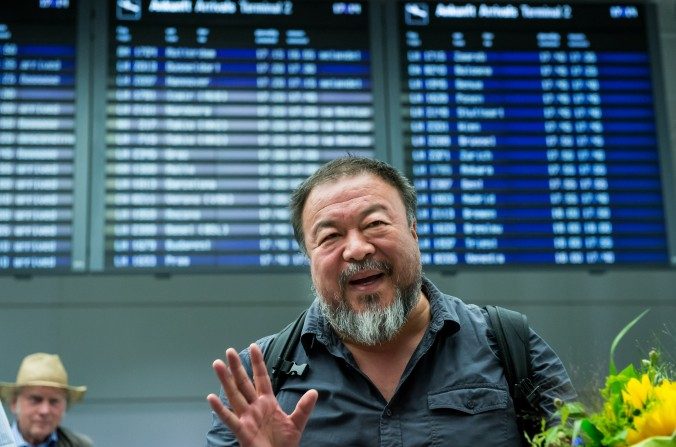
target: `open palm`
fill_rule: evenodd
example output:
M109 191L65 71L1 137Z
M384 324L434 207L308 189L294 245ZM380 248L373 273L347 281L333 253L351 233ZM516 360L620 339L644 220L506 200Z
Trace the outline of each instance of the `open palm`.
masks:
M213 364L213 368L222 385L232 408L226 408L220 398L214 394L210 394L207 398L212 408L224 424L230 428L237 438L241 447L293 447L299 444L303 431L318 397L316 390L310 390L302 396L293 412L289 416L283 411L274 395L261 350L257 345L253 344L249 347L253 371L253 383L249 378L236 351L230 347L226 352L227 364L217 359Z

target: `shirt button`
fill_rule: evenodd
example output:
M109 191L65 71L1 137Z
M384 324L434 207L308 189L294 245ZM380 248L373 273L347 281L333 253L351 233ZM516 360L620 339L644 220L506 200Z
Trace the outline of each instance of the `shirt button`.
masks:
M385 410L385 415L388 417L392 416L392 412L389 408Z
M468 409L472 409L476 406L476 402L474 400L470 399L465 404L465 405Z

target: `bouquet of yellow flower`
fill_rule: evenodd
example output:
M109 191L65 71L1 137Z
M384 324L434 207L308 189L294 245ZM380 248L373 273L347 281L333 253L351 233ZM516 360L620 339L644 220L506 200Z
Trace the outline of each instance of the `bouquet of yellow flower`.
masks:
M652 350L647 359L642 360L638 369L631 364L618 373L613 360L615 350L621 339L647 311L647 309L621 330L611 345L609 372L601 393L603 406L600 411L591 413L587 411L584 405L578 402L569 403L557 402L559 423L549 428L542 426L542 432L528 439L532 447L561 447L568 446L591 447L676 447L676 382L670 376L669 366L661 361L659 352Z

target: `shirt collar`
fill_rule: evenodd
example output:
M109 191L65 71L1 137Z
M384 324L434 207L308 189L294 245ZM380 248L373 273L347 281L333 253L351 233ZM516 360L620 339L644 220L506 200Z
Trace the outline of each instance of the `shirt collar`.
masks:
M429 280L423 276L422 290L427 297L430 303L431 318L430 323L430 331L435 332L443 330L449 331L450 334L458 331L460 327L460 320L457 313L457 308L458 304L462 304L461 300L452 296L444 294Z
M19 430L18 425L15 420L12 425L12 430L15 442L17 447L54 447L58 440L58 435L56 431L52 432L45 442L39 444L34 446L26 441L21 434Z

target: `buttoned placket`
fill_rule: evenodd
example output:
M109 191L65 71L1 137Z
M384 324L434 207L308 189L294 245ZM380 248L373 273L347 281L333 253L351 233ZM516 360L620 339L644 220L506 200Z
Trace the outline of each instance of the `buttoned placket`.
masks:
M403 445L402 429L400 415L394 410L393 403L397 400L398 389L391 400L385 407L380 418L380 446L385 447L397 447ZM440 327L440 322L431 322L430 326L423 337L420 344L414 353L402 376L399 386L404 383L417 363L427 352L431 346Z
M381 415L380 422L380 445L390 447L403 446L401 421L399 416L388 404L384 409Z

